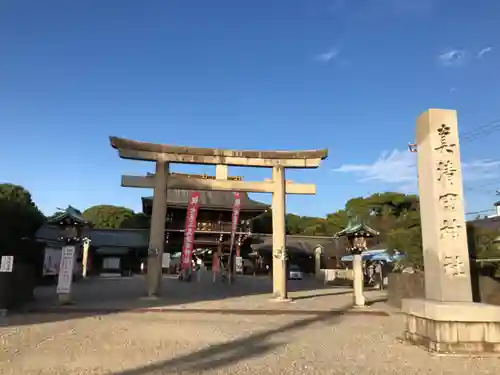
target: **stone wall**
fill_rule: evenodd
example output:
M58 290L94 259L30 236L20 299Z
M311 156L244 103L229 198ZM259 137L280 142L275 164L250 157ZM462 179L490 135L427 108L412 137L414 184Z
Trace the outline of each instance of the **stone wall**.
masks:
M37 273L34 265L30 264L16 263L12 273L0 273L0 309L11 309L20 307L33 298L33 292L37 283Z
M440 321L419 317L411 314L406 316L406 330L404 334L406 340L425 347L432 352L437 352L443 354L480 354L487 353L496 354L500 353L500 323L496 322L471 322L449 321Z
M407 273L391 273L387 276L389 280L387 289L388 293L388 304L395 307L400 308L401 306L401 300L404 298L425 298L425 292L424 273L418 273L411 274ZM478 276L477 283L475 283L477 291L475 301L495 305L500 305L500 281L486 276Z
M479 276L479 293L481 302L490 304L500 306L500 280L485 276Z
M408 273L390 273L388 276L388 284L387 288L388 296L388 304L401 309L401 300L404 298L424 298L425 294L424 273L416 273L412 274Z
M326 284L342 286L352 286L353 280L353 271L349 269L321 269L319 275L315 276Z
M32 241L21 241L12 249L0 249L0 256L5 255L14 255L13 273L0 273L0 309L11 309L20 307L33 298L33 294L34 290L41 278L43 263L43 245Z

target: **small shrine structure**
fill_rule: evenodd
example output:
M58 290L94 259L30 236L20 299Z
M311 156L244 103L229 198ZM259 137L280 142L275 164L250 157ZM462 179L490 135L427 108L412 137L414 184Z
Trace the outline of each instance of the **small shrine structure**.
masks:
M83 229L92 227L91 222L84 218L80 211L70 205L66 209L47 221L47 224L58 227L60 235L58 241L62 246L62 250L63 254L61 260L58 285L58 299L61 304L71 304L71 287L73 275L73 270L75 263L82 262L82 277L86 277L88 258L88 252L90 244L90 239L83 234ZM66 272L61 272L61 269L65 267L64 263L69 261L64 258L64 252L65 248L72 248L71 255L72 260L68 264ZM63 276L70 280L64 280L66 286L63 291L60 287Z
M358 217L350 217L347 227L336 234L334 238L347 237L347 250L353 257L352 267L353 273L354 307L361 307L365 306L366 300L363 293L364 285L364 281L362 259L362 255L363 251L367 250L367 239L375 237L379 235L379 232L370 227L362 220Z

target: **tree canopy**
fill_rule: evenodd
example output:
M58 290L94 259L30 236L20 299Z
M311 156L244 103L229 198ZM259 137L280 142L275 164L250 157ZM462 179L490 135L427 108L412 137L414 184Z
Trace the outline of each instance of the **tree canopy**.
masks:
M291 214L286 215L286 224L287 234L298 234L315 236L332 236L346 227L350 216L356 216L360 218L373 228L380 232L379 242L381 247L385 247L391 252L402 251L407 254L404 263L417 269L423 268L423 256L420 217L420 210L418 196L394 192L387 192L383 193L377 193L367 197L355 197L346 202L345 208L329 214L325 218L302 216ZM498 230L479 228L471 231L468 224L469 238L471 242L469 248L474 248L474 254L479 258L489 258L500 257L500 253L495 240L500 234ZM272 215L270 211L253 221L253 231L257 233L272 233Z
M406 195L401 193L385 192L387 193L375 194L368 197L358 197L350 199L346 204L345 208L329 214L325 217L320 217L300 216L293 214L286 214L286 226L287 234L299 234L315 236L332 236L346 227L349 219L349 215L359 217L379 231L385 236L387 232L399 218L406 217L410 212L418 213L418 197L414 195ZM267 212L253 220L253 231L260 233L272 233L272 212Z
M45 218L33 201L30 192L21 186L12 184L0 184L0 248L8 248L17 244L22 238L32 238L35 233L44 222Z
M93 224L95 228L107 229L115 229L122 228L125 223L129 223L133 219L135 214L133 210L125 207L110 205L96 205L85 210L82 215Z

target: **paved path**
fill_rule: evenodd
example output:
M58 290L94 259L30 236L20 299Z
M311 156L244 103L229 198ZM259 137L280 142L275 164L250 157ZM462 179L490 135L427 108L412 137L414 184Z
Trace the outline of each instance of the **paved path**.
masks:
M189 283L179 281L174 277L167 276L163 278L160 298L156 300L143 299L145 288L144 279L139 276L128 278L87 279L74 284L72 295L75 305L65 310L106 312L107 311L122 311L143 308L173 309L178 308L189 308L260 309L279 309L284 305L279 303L274 304L270 303L272 287L272 281L267 277L239 276L234 284L230 285L219 282L213 283L211 275L207 274L201 282L194 281ZM313 278L306 278L302 280L289 281L289 296L296 301L286 308L300 309L305 304L301 301L308 300L307 309L329 309L318 297L328 295L345 295L348 302L352 301L351 288L326 286ZM36 292L36 301L29 307L34 311L61 310L57 303L55 285L39 288Z
M402 316L398 314L382 316L373 314L363 315L342 314L350 305L353 297L349 294L332 294L340 289L325 289L303 290L296 294L313 297L299 299L293 304L271 303L267 294L229 297L220 302L211 299L180 304L169 304L170 312L124 312L102 315L88 313L31 314L11 317L11 326L0 328L0 374L104 374L127 375L178 374L239 374L243 375L276 374L343 374L398 374L402 375L423 374L473 374L498 375L500 371L498 359L435 358L419 348L398 343L397 338L403 330ZM216 311L211 313L192 312L196 308ZM367 292L369 299L380 295L376 292ZM242 311L230 314L222 314L229 309ZM269 313L276 309L282 309L281 313ZM382 305L377 303L376 308L387 309ZM104 282L96 282L95 286L102 286ZM250 311L262 311L258 316ZM214 291L207 286L209 293Z

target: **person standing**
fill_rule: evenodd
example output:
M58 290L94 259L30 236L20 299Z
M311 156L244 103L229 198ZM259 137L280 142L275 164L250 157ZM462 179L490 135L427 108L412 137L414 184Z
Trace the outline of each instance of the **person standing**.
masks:
M382 266L382 262L377 262L375 269L376 279L378 284L378 288L382 290L383 288L383 275Z

